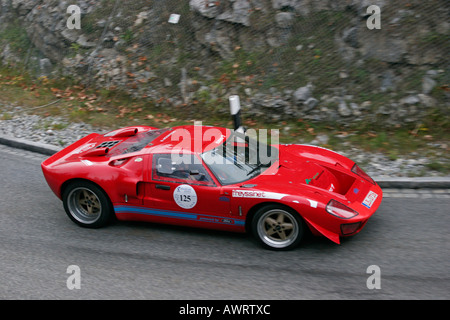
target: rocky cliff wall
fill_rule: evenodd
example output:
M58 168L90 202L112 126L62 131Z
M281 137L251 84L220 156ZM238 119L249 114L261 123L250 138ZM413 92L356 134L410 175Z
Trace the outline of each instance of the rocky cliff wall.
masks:
M435 111L448 116L449 107L448 78L449 26L450 6L447 0L418 1L386 0L235 0L210 1L206 0L100 1L0 0L0 58L3 64L13 67L25 65L39 75L69 76L90 86L125 91L166 107L195 103L196 108L207 106L224 113L228 112L227 98L231 94L239 94L244 107L249 113L274 121L301 118L315 121L364 122L376 124L394 125L415 122ZM68 29L67 22L71 15L66 8L75 3L81 10L80 29ZM380 10L380 28L369 28L367 22L373 15L366 10L373 4ZM181 15L177 24L168 22L173 13Z

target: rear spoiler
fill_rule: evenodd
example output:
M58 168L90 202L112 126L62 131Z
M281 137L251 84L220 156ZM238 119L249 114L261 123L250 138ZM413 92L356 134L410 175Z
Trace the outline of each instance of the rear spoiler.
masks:
M93 133L75 142L67 147L56 153L47 159L43 162L43 165L48 165L65 157L72 153L78 149L80 149L90 141L99 136L101 134L95 133Z

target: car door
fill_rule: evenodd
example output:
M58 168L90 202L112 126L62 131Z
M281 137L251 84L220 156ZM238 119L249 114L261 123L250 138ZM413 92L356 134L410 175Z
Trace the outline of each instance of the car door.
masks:
M211 227L232 226L240 223L235 217L231 218L230 205L230 194L226 192L212 177L208 170L204 166L202 160L192 153L183 163L177 163L172 159L171 154L154 154L150 162L151 166L147 172L144 202L145 207L153 208L155 214L164 222Z

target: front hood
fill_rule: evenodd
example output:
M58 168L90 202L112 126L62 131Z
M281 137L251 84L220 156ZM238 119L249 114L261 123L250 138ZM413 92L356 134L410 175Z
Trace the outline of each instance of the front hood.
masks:
M257 184L257 189L264 188L288 190L290 194L294 194L306 188L313 189L322 193L336 193L342 195L346 194L355 179L354 175L346 167L351 164L351 161L329 150L318 148L316 153L314 153L314 147L295 145L293 147L289 146L280 146L279 151L279 162L251 182ZM308 149L308 152L303 152Z
M277 176L284 180L288 179L290 183L312 186L330 191L335 191L339 186L337 179L327 168L310 160L306 160L296 156L282 157L280 159L280 165L278 171Z

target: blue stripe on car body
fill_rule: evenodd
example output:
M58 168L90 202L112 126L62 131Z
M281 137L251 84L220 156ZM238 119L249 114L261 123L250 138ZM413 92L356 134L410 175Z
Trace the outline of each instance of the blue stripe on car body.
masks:
M119 213L128 213L141 214L155 216L171 218L184 220L199 221L223 224L245 225L245 220L232 218L230 217L217 216L201 214L173 211L157 209L140 207L130 206L124 206L120 205L118 206L114 206L114 210Z

